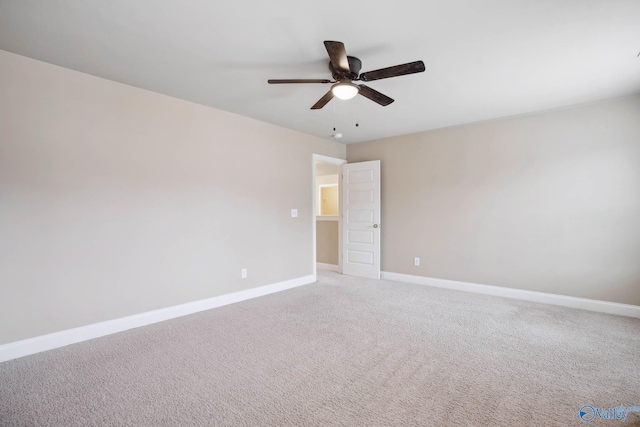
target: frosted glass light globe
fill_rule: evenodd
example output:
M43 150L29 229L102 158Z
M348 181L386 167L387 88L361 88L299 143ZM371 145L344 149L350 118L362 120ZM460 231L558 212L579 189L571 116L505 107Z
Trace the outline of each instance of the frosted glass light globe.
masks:
M334 96L340 99L345 100L351 99L357 95L359 91L358 87L356 85L349 83L337 83L331 89Z

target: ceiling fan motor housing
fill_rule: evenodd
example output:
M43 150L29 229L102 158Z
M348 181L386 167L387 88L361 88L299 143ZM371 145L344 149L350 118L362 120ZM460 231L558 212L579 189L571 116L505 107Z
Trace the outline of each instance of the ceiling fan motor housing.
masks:
M329 64L329 68L335 80L342 80L346 79L351 80L355 80L358 78L362 65L361 60L355 57L347 56L348 61L350 70L350 73L344 73L339 71L334 68L330 61Z

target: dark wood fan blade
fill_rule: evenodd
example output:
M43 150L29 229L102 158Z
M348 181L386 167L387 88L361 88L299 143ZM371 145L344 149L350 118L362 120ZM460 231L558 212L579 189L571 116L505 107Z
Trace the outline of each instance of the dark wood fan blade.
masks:
M313 110L320 109L324 107L328 102L332 100L334 96L332 91L330 90L317 102L310 108Z
M334 41L324 41L324 43L332 64L335 70L345 73L349 73L350 71L349 63L344 45L342 42Z
M393 99L365 85L359 85L359 94L383 106L387 106L395 101Z
M308 83L331 83L331 80L325 79L269 79L268 82L270 84L287 84Z
M363 81L370 81L382 79L417 73L424 72L425 68L423 61L418 61L410 63L395 66L362 73L359 78Z

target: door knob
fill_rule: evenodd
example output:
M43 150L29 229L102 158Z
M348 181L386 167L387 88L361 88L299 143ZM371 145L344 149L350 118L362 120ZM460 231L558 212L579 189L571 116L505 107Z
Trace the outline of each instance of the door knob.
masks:
M380 226L378 224L374 224L373 226L374 228L378 228Z

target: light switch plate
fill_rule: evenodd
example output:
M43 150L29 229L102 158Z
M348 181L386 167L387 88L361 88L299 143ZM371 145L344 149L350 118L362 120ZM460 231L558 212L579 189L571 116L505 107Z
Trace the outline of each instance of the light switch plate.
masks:
M296 209L291 209L291 217L294 218L298 217L298 210Z

